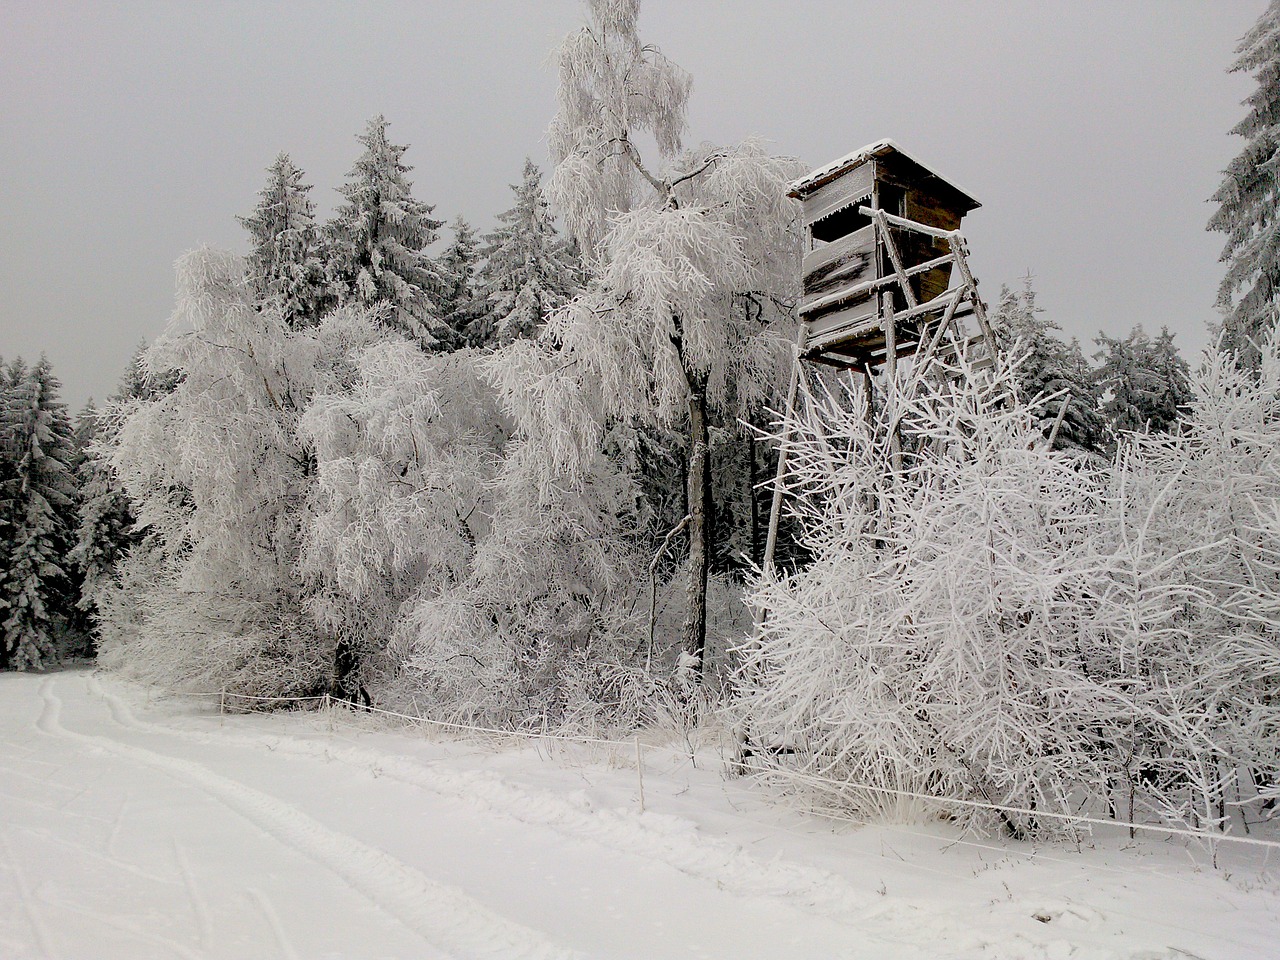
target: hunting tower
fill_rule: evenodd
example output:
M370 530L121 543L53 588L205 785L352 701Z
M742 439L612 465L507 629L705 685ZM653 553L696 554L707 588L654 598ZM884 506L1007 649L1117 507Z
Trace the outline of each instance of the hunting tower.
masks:
M985 316L967 263L963 238L956 232L965 214L981 205L976 199L904 152L891 140L880 140L821 168L792 184L790 195L801 200L806 236L800 316L806 327L802 358L865 371L908 355L932 354L953 321L976 311L985 335Z
M980 205L973 197L904 152L892 140L881 140L862 148L792 183L790 195L801 201L806 237L796 363L793 367L786 408L794 407L803 359L850 369L864 376L869 400L880 383L877 405L885 411L892 470L902 469L900 426L892 411L903 393L910 394L932 368L932 361L964 353L966 369L976 369L996 360L996 343L968 263L966 242L958 229L964 215ZM786 470L785 445L779 455L764 563L772 569ZM976 317L982 335L967 339L960 320L969 315ZM911 374L898 378L898 360L911 358Z

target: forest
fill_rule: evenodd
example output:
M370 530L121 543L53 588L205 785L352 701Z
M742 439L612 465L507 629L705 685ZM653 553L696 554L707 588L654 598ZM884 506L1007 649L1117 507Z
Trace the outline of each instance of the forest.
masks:
M1059 834L1078 815L1226 830L1263 818L1280 796L1280 245L1275 156L1280 146L1280 5L1273 3L1241 45L1234 68L1259 80L1237 132L1247 144L1212 199L1226 266L1212 348L1189 363L1167 329L1102 333L1088 346L1069 340L1037 304L1033 276L1001 289L989 307L999 349L989 365L959 349L942 369L864 388L861 373L803 368L796 404L785 403L795 351L803 230L789 185L808 168L755 142L694 145L686 121L692 78L640 37L638 0L589 0L586 24L555 51L559 85L546 172L527 159L495 228L485 234L413 194L411 154L382 115L368 121L333 217L321 223L306 174L282 153L241 217L249 254L200 248L178 258L174 311L163 333L140 347L112 397L71 416L48 360L0 364L0 669L37 670L77 658L168 691L330 699L487 727L623 736L653 724L722 725L737 738L739 767L882 822L939 819L1022 837ZM763 556L780 449L784 506L775 564Z

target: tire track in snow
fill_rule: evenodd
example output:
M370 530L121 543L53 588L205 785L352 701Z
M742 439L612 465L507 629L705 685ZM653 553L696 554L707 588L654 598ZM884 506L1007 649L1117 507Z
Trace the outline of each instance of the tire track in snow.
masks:
M38 728L49 735L92 745L158 770L217 799L271 837L325 867L428 942L445 951L467 957L493 957L512 960L568 960L576 955L543 934L499 916L458 890L432 880L388 854L328 828L291 805L234 780L230 780L193 761L168 756L103 736L80 733L64 727L60 721L61 701L53 691L53 676L40 685L44 707L37 721Z
M339 762L451 799L470 803L510 820L550 828L563 836L655 862L739 896L764 897L838 923L858 926L895 915L895 939L919 920L919 909L909 904L889 903L861 892L843 878L831 872L792 862L755 857L733 842L700 834L690 821L657 813L592 807L588 799L531 790L486 771L461 772L426 768L407 758L385 755L363 748L316 743L283 735L268 744L275 752ZM260 748L268 745L266 738L223 730L212 736L141 721L121 698L105 689L94 675L87 676L90 691L106 700L112 717L125 728L208 745L227 741Z

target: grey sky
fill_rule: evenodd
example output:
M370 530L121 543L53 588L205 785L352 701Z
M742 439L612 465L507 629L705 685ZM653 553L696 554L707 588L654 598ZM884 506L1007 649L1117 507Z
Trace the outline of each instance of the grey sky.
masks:
M199 243L244 249L236 214L250 211L274 154L285 149L305 171L325 215L359 150L354 138L371 115L385 113L414 170L415 194L447 221L459 212L483 229L507 206L525 154L546 165L543 133L555 106L548 52L582 16L576 0L370 3L70 3L0 0L0 357L50 355L72 407L110 392L135 344L160 332L171 308L174 258ZM1236 43L1266 6L1264 0L1059 2L864 2L860 0L647 0L642 11L642 35L694 75L690 138L723 142L756 135L815 166L886 135L984 202L964 225L987 300L1031 269L1046 314L1079 338L1168 323L1186 354L1202 348L1219 277L1221 237L1203 230L1221 171L1242 143L1226 133L1241 118L1251 79L1225 75Z

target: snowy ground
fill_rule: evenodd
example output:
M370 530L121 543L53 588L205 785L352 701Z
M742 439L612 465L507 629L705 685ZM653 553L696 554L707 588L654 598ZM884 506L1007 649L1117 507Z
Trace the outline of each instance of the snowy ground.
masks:
M643 813L633 755L604 748L485 745L313 714L219 717L214 705L148 697L147 692L86 670L0 678L0 958L366 958L681 957L772 958L1259 958L1280 956L1280 855L1270 866L1259 849L1220 850L1218 871L1182 842L1100 837L1083 849L960 843L943 828L870 828L807 817L769 802L758 785L724 778L716 762L698 764L657 749L645 750Z

